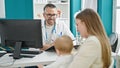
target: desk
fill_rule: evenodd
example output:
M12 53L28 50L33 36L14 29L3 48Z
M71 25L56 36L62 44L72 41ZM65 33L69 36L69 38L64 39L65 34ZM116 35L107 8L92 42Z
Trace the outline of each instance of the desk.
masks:
M17 67L15 68L20 67L30 66L34 66L40 64L41 64L45 65L55 61L58 56L57 57L56 53L50 52L44 52L40 54L35 56L36 57L30 58L23 58L15 60L14 64L8 67L0 67L1 68L14 68ZM2 65L7 66L5 65L10 65L11 63L12 61L13 63L13 58L8 56L10 55L8 54L4 55L4 56L0 58L0 61L3 61L2 63L5 63ZM1 62L0 63L1 66Z

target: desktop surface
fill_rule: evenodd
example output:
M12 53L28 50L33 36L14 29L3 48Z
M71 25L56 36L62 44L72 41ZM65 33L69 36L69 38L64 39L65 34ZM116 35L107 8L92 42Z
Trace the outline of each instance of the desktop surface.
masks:
M1 57L7 53L6 51L0 51L0 57Z
M1 57L7 53L0 53L0 57Z
M11 54L9 53L6 54L0 58L0 61L4 61L2 62L0 62L0 66L1 65L1 63L5 65L3 66L7 65L5 66L9 65L9 67L9 68L18 67L22 67L31 66L35 66L39 64L41 64L46 65L51 63L55 61L58 56L57 55L55 52L47 52L45 51L40 54L34 56L36 57L30 58L24 58L26 57L19 59L17 59L15 60L13 65L10 65L13 61L13 58L9 56ZM6 65L6 62L10 62L8 63ZM6 68L8 68L7 66ZM1 68L2 67L0 67L0 68Z

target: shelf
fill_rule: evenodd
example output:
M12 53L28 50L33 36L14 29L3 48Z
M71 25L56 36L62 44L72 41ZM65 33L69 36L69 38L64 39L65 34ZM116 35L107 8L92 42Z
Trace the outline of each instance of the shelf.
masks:
M58 4L67 5L69 4L67 3L51 3L56 5ZM35 3L35 5L44 5L49 3Z
M37 19L44 19L43 16L42 12L43 14L43 9L46 4L51 3L55 5L56 5L56 7L60 10L61 10L60 18L58 19L65 21L65 22L68 26L69 28L70 24L69 21L70 23L70 0L33 0L33 8L34 6L33 11L33 15L34 17L32 18ZM41 3L41 1L42 1L42 2ZM58 1L59 1L59 2L58 3ZM62 1L64 2L61 2Z

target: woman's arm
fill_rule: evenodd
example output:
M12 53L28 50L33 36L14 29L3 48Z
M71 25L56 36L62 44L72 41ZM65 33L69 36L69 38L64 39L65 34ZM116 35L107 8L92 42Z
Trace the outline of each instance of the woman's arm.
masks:
M75 56L73 60L69 66L69 68L90 68L90 66L94 63L98 56L102 57L101 56L101 49L100 44L95 41L91 40L88 40L82 45L81 46L78 51L78 52Z

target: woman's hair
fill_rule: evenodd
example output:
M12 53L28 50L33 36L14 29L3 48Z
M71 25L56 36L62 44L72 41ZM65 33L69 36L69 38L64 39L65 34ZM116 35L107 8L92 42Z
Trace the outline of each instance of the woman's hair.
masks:
M55 42L54 46L55 44L55 48L64 53L71 53L71 52L73 48L73 43L72 39L68 36L66 35L65 35L61 36L61 37L56 39Z
M83 23L84 22L85 25L87 30L88 34L96 36L99 40L101 44L102 50L102 54L103 68L108 68L110 66L111 62L111 50L109 41L103 26L101 20L99 16L96 12L91 9L88 9L88 8L84 10L77 14L76 19L80 19Z

